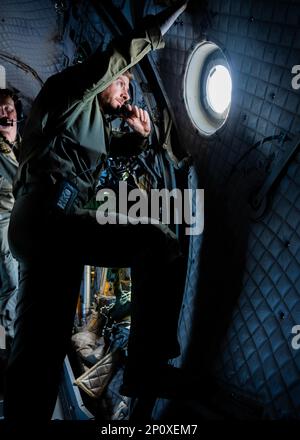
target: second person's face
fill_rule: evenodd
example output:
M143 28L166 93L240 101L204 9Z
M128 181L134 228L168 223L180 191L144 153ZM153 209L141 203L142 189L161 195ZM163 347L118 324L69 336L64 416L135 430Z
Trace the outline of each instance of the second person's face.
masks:
M11 121L15 121L14 122L12 126L0 125L0 133L11 142L14 142L16 138L17 126L17 114L14 101L10 96L3 96L5 97L0 97L0 118L6 118Z

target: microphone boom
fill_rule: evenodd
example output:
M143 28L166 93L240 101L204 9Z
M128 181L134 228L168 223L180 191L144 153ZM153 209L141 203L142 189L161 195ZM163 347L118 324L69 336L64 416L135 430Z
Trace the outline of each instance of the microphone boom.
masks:
M0 125L5 126L13 126L16 121L17 123L17 121L3 117L4 118L0 118Z

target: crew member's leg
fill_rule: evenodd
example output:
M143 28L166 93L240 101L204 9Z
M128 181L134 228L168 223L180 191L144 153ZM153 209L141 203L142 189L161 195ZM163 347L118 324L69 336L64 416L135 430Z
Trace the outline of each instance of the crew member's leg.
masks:
M135 346L148 347L154 358L162 347L159 343L164 322L168 316L165 309L160 311L156 318L157 331L153 332L151 325L152 309L142 305L150 303L149 299L155 291L165 307L172 303L173 290L164 289L158 280L170 276L170 271L165 272L165 268L172 264L180 254L177 241L171 233L153 225L98 225L93 211L84 215L50 220L42 235L43 243L37 240L37 233L31 239L28 234L28 228L34 231L33 219L27 222L27 245L24 254L35 255L33 261L21 264L21 273L16 325L16 334L9 365L6 383L5 414L11 420L37 418L41 421L49 419L52 413L57 393L61 368L71 334L82 272L83 264L110 267L132 267L135 286L133 294L136 300L136 309L133 313L133 332L137 335L131 345L134 356ZM31 243L40 246L40 250L28 249ZM12 227L15 236L22 235L20 229ZM26 226L26 220L22 216L22 227ZM15 254L23 255L19 248ZM143 335L142 339L138 336L140 331ZM33 407L29 406L29 401L33 403ZM164 343L163 349L169 346Z
M181 306L185 279L185 268L183 256L177 256L173 261L157 263L155 256L154 254L150 261L143 261L132 269L132 304L131 313L132 323L129 341L129 356L130 364L141 366L151 365L168 362L167 360L178 356L180 351L177 339L177 331L179 314Z
M15 324L15 334L5 382L5 415L8 420L14 422L18 420L28 423L41 423L50 419L55 405L63 360L66 354L71 334L78 296L82 272L82 266L61 257L59 248L51 260L45 252L44 258L28 266L20 263L20 280L17 311L17 318Z
M131 327L129 341L129 368L126 369L128 382L133 380L143 381L147 380L147 373L160 365L165 365L168 359L178 356L180 352L177 336L178 319L184 290L185 276L185 263L175 236L166 226L146 224L130 225L97 225L92 218L85 224L85 233L77 244L84 256L98 265L123 267L130 266L132 271ZM77 219L78 225L74 228L81 231L83 228L79 226L81 219ZM95 243L92 247L88 243ZM91 224L87 228L87 223Z

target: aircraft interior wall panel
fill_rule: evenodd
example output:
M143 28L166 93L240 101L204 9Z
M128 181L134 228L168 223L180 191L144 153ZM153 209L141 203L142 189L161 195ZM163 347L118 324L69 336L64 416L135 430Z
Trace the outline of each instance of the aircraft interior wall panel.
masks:
M300 63L299 36L300 3L290 1L227 1L209 0L206 18L202 10L190 17L186 13L167 37L167 48L156 55L162 79L176 114L182 143L193 157L196 170L205 193L205 227L203 240L199 242L201 257L196 263L198 268L193 267L198 300L189 314L185 314L180 326L180 336L197 319L197 323L189 339L187 354L188 363L198 369L200 375L209 375L212 370L222 387L245 401L249 408L258 406L257 418L300 418L300 351L291 346L293 326L300 323L300 256L299 223L300 219L299 154L292 160L271 192L268 208L264 216L256 221L252 220L247 198L263 178L259 169L272 154L279 160L289 146L273 141L251 151L255 144L269 136L287 135L291 137L300 137L300 105L299 92L292 87L292 67ZM231 108L228 120L219 131L208 139L200 135L188 120L182 97L183 55L182 39L190 44L185 52L185 60L201 38L197 24L202 23L203 37L219 44L229 59L234 84ZM157 407L157 417L163 416L166 403L162 400Z

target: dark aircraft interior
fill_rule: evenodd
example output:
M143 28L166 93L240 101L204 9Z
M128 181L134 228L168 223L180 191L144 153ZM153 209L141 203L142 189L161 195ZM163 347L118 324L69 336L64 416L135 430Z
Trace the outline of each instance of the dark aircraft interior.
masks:
M120 182L126 182L130 189L138 188L147 193L152 189L190 189L189 207L193 222L177 222L175 213L170 216L169 226L177 236L184 251L186 270L185 286L177 331L182 354L171 361L173 365L198 378L201 386L192 397L173 399L156 398L144 401L120 395L130 327L131 268L85 266L69 352L64 362L62 377L53 420L84 421L95 420L106 421L150 420L160 422L175 420L179 423L218 421L300 420L300 4L299 0L190 0L184 13L180 15L164 37L166 47L150 53L134 67L130 91L132 102L149 112L152 128L150 147L139 155L130 157L107 157L99 178L97 189L110 188L118 191ZM97 50L104 50L112 38L126 34L139 25L144 17L157 13L177 2L170 0L0 0L0 87L13 89L23 105L18 114L20 134L34 100L47 78L69 66L82 62ZM130 131L123 118L117 115L112 121L115 131ZM152 291L153 327L161 299ZM3 379L0 391L0 415L3 419ZM0 331L1 351L5 351L4 328ZM93 209L96 202L92 199L88 208ZM121 246L115 253L127 253Z

